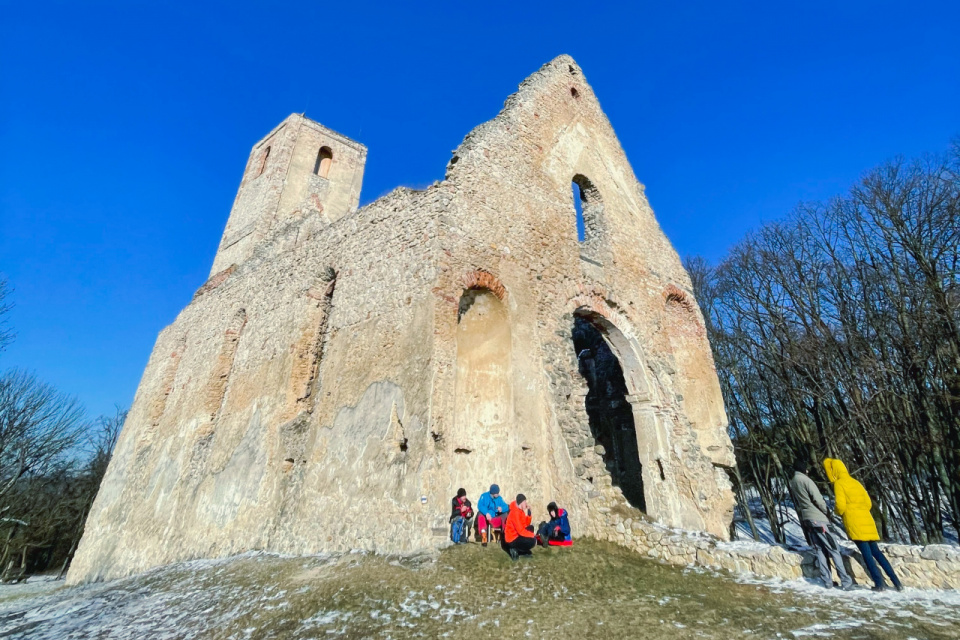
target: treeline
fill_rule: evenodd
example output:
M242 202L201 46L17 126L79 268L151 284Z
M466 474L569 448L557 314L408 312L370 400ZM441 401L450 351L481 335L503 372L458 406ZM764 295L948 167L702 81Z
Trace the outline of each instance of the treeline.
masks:
M697 298L703 309L726 404L741 480L738 495L743 506L747 485L756 489L777 540L784 543L786 484L797 456L808 456L815 476L828 489L821 462L825 456L842 458L875 499L874 511L885 538L920 544L942 542L947 525L956 530L960 516L960 188L960 145L947 153L911 161L896 160L867 173L849 193L832 201L800 207L787 221L767 224L738 243L716 268L699 258L687 259Z
M91 421L78 401L24 371L12 369L0 373L0 581L15 581L36 572L57 570L62 577L75 550L125 416L125 411L118 409L115 415ZM0 353L13 338L13 333L3 321L10 308L9 289L5 281L0 278Z

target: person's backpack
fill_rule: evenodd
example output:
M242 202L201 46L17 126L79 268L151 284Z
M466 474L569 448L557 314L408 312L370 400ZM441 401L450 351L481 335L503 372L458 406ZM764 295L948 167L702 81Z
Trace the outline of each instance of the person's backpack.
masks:
M451 541L455 544L459 544L467 542L467 533L466 520L462 517L456 517L451 524Z

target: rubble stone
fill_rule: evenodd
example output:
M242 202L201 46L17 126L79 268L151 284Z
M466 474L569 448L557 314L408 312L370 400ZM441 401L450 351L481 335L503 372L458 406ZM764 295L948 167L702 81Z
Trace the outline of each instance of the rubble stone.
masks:
M664 526L727 537L734 500L726 470L735 464L720 389L701 314L680 259L665 236L598 101L573 58L560 55L524 81L494 119L472 130L453 153L443 180L423 190L400 188L358 209L367 148L301 115L291 115L253 147L207 283L158 337L67 578L71 583L119 577L167 563L259 549L291 554L358 549L397 554L435 549L447 518L450 497L462 486L473 500L494 481L507 497L523 491L539 511L552 499L569 508L574 535L603 535L605 514L631 508L605 467L606 449L592 435L584 403L587 391L570 337L576 315L599 329L623 368L637 433L647 518ZM591 187L583 242L578 239L572 181ZM649 524L637 529L632 525L613 525L630 547L658 542ZM696 556L692 547L676 554L681 562Z

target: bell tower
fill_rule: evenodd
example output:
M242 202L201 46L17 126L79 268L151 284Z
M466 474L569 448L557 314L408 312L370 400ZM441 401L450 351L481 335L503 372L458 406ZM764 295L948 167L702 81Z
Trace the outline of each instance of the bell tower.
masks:
M211 270L211 275L246 260L262 242L287 221L306 215L318 215L325 223L330 224L356 210L358 206L367 150L365 146L298 114L292 114L253 147Z

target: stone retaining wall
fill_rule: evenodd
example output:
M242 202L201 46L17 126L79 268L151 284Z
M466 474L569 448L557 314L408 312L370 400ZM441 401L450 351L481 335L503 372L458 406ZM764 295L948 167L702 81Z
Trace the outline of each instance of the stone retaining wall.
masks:
M757 576L787 580L820 577L812 551L796 552L779 546L752 542L722 542L705 535L668 529L650 522L638 511L621 507L609 510L605 516L607 530L592 532L599 537L629 547L646 556L674 565L696 565L738 574L749 573ZM924 589L960 589L960 549L947 545L918 546L894 544L881 544L882 549L905 586ZM842 547L846 566L859 584L873 585L858 553L854 548Z

